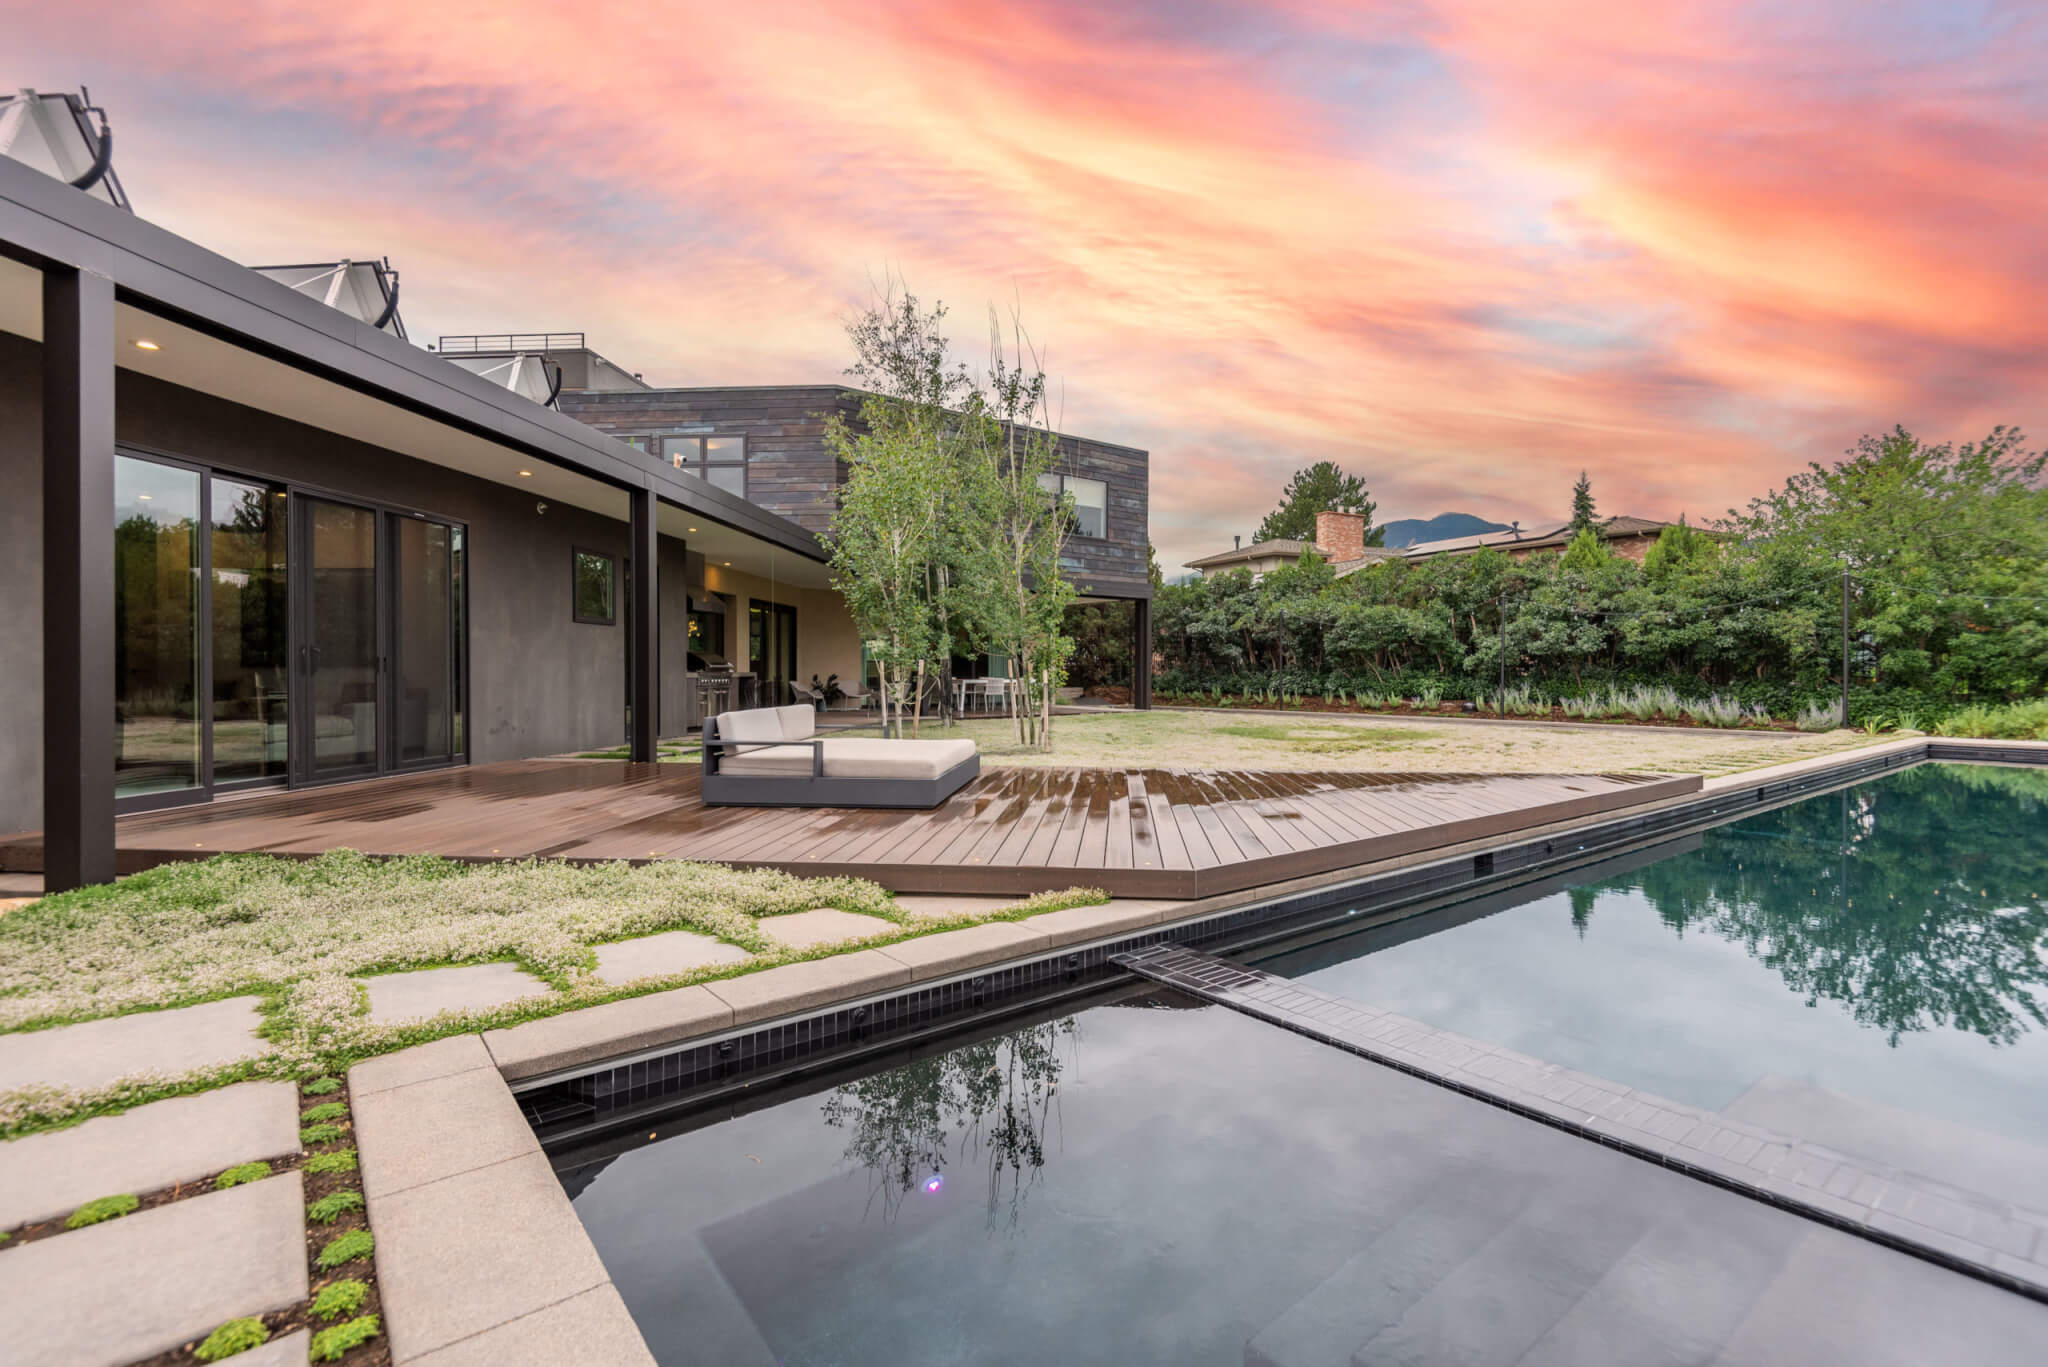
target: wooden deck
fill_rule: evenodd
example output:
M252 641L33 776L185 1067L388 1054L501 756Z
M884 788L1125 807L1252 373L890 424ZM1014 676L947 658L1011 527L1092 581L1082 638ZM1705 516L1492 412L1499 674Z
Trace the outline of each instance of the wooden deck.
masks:
M1640 774L1508 775L991 768L939 809L914 812L704 807L695 766L604 761L536 760L460 768L323 788L276 792L121 818L116 827L122 871L229 850L308 855L343 846L378 855L429 853L464 859L562 858L574 861L688 859L866 877L905 892L1014 893L1087 885L1125 896L1190 898L1237 890L1638 805L1699 790L1699 778ZM25 836L0 847L0 867L40 869L40 841Z

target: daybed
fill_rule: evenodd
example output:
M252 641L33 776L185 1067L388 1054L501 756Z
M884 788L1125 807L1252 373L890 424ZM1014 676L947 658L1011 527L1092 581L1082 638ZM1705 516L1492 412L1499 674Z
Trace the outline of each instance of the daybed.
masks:
M702 800L706 806L734 805L887 808L930 808L939 805L979 773L979 758L973 741L962 739L922 740L816 736L816 712L808 705L725 712L707 720L703 729Z

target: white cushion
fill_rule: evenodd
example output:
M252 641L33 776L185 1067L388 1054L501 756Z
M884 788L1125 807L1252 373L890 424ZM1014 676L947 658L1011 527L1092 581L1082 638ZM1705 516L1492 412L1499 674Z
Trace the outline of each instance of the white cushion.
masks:
M741 777L811 777L813 772L813 749L807 745L770 745L761 748L722 752L718 762L718 772L723 775Z
M977 754L974 742L966 739L922 740L868 738L836 738L824 742L823 771L826 777L894 779L934 779Z
M716 717L717 739L724 741L747 742L773 742L791 739L783 732L781 714L778 709L767 708L724 712Z
M814 735L816 712L812 706L800 704L774 709L780 719L781 738L792 741L809 739Z

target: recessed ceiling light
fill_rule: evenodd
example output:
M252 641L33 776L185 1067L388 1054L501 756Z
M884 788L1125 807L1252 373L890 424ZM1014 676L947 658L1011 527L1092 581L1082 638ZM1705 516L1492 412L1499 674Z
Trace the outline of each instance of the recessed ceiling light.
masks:
M518 471L519 477L532 477L532 471L526 469L522 469Z
M693 534L697 532L699 528L693 527L689 527L687 530L688 532Z
M153 495L146 493L137 494L138 499L142 501L153 501Z
M732 562L723 562L724 567L731 567Z
M161 349L157 342L147 339L137 339L132 343L136 348L148 351L157 351Z

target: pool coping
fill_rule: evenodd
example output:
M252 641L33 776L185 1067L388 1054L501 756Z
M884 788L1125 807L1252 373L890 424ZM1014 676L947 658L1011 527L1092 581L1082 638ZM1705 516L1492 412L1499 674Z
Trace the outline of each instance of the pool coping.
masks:
M1148 980L1272 1024L1502 1109L2035 1299L2048 1303L2048 1214L1577 1071L1183 946L1164 945L1122 956L1121 963Z
M520 1096L568 1080L605 1076L628 1099L694 1073L727 1088L845 1056L850 1046L877 1050L956 1030L977 1019L1130 980L1118 956L1178 943L1243 948L1300 931L1300 918L1344 893L1377 920L1400 919L1489 888L1510 886L1579 863L1931 760L2048 765L2048 743L1908 739L1707 780L1700 792L1613 813L1384 861L1356 870L1191 902L1073 908L1014 924L1042 939L1035 946L976 927L570 1012L511 1029L456 1036L359 1063L350 1072L352 1095L404 1090L407 1104L389 1107L358 1139L393 1363L452 1361L494 1341L573 1329L581 1341L603 1344L609 1362L653 1361L560 1183L511 1183L493 1178L547 1159ZM452 1278L486 1289L463 1332L454 1338L419 1334L403 1307L424 1280ZM488 1184L488 1221L407 1221L397 1209L407 1194L462 1182ZM565 1282L517 1276L496 1230L529 1230L547 1243L543 1263L585 1271ZM2000 1272L1994 1262L1990 1278L2026 1295L2047 1270ZM392 1190L384 1174L408 1169L432 1178ZM753 979L744 1006L712 990ZM1856 1230L1882 1242L1904 1238L1868 1222ZM447 1123L457 1088L465 1094L461 1126ZM1713 1164L1696 1164L1692 1174L1718 1182ZM1929 1244L1926 1256L1945 1263L1955 1256ZM1956 1268L1980 1276L1982 1263Z

